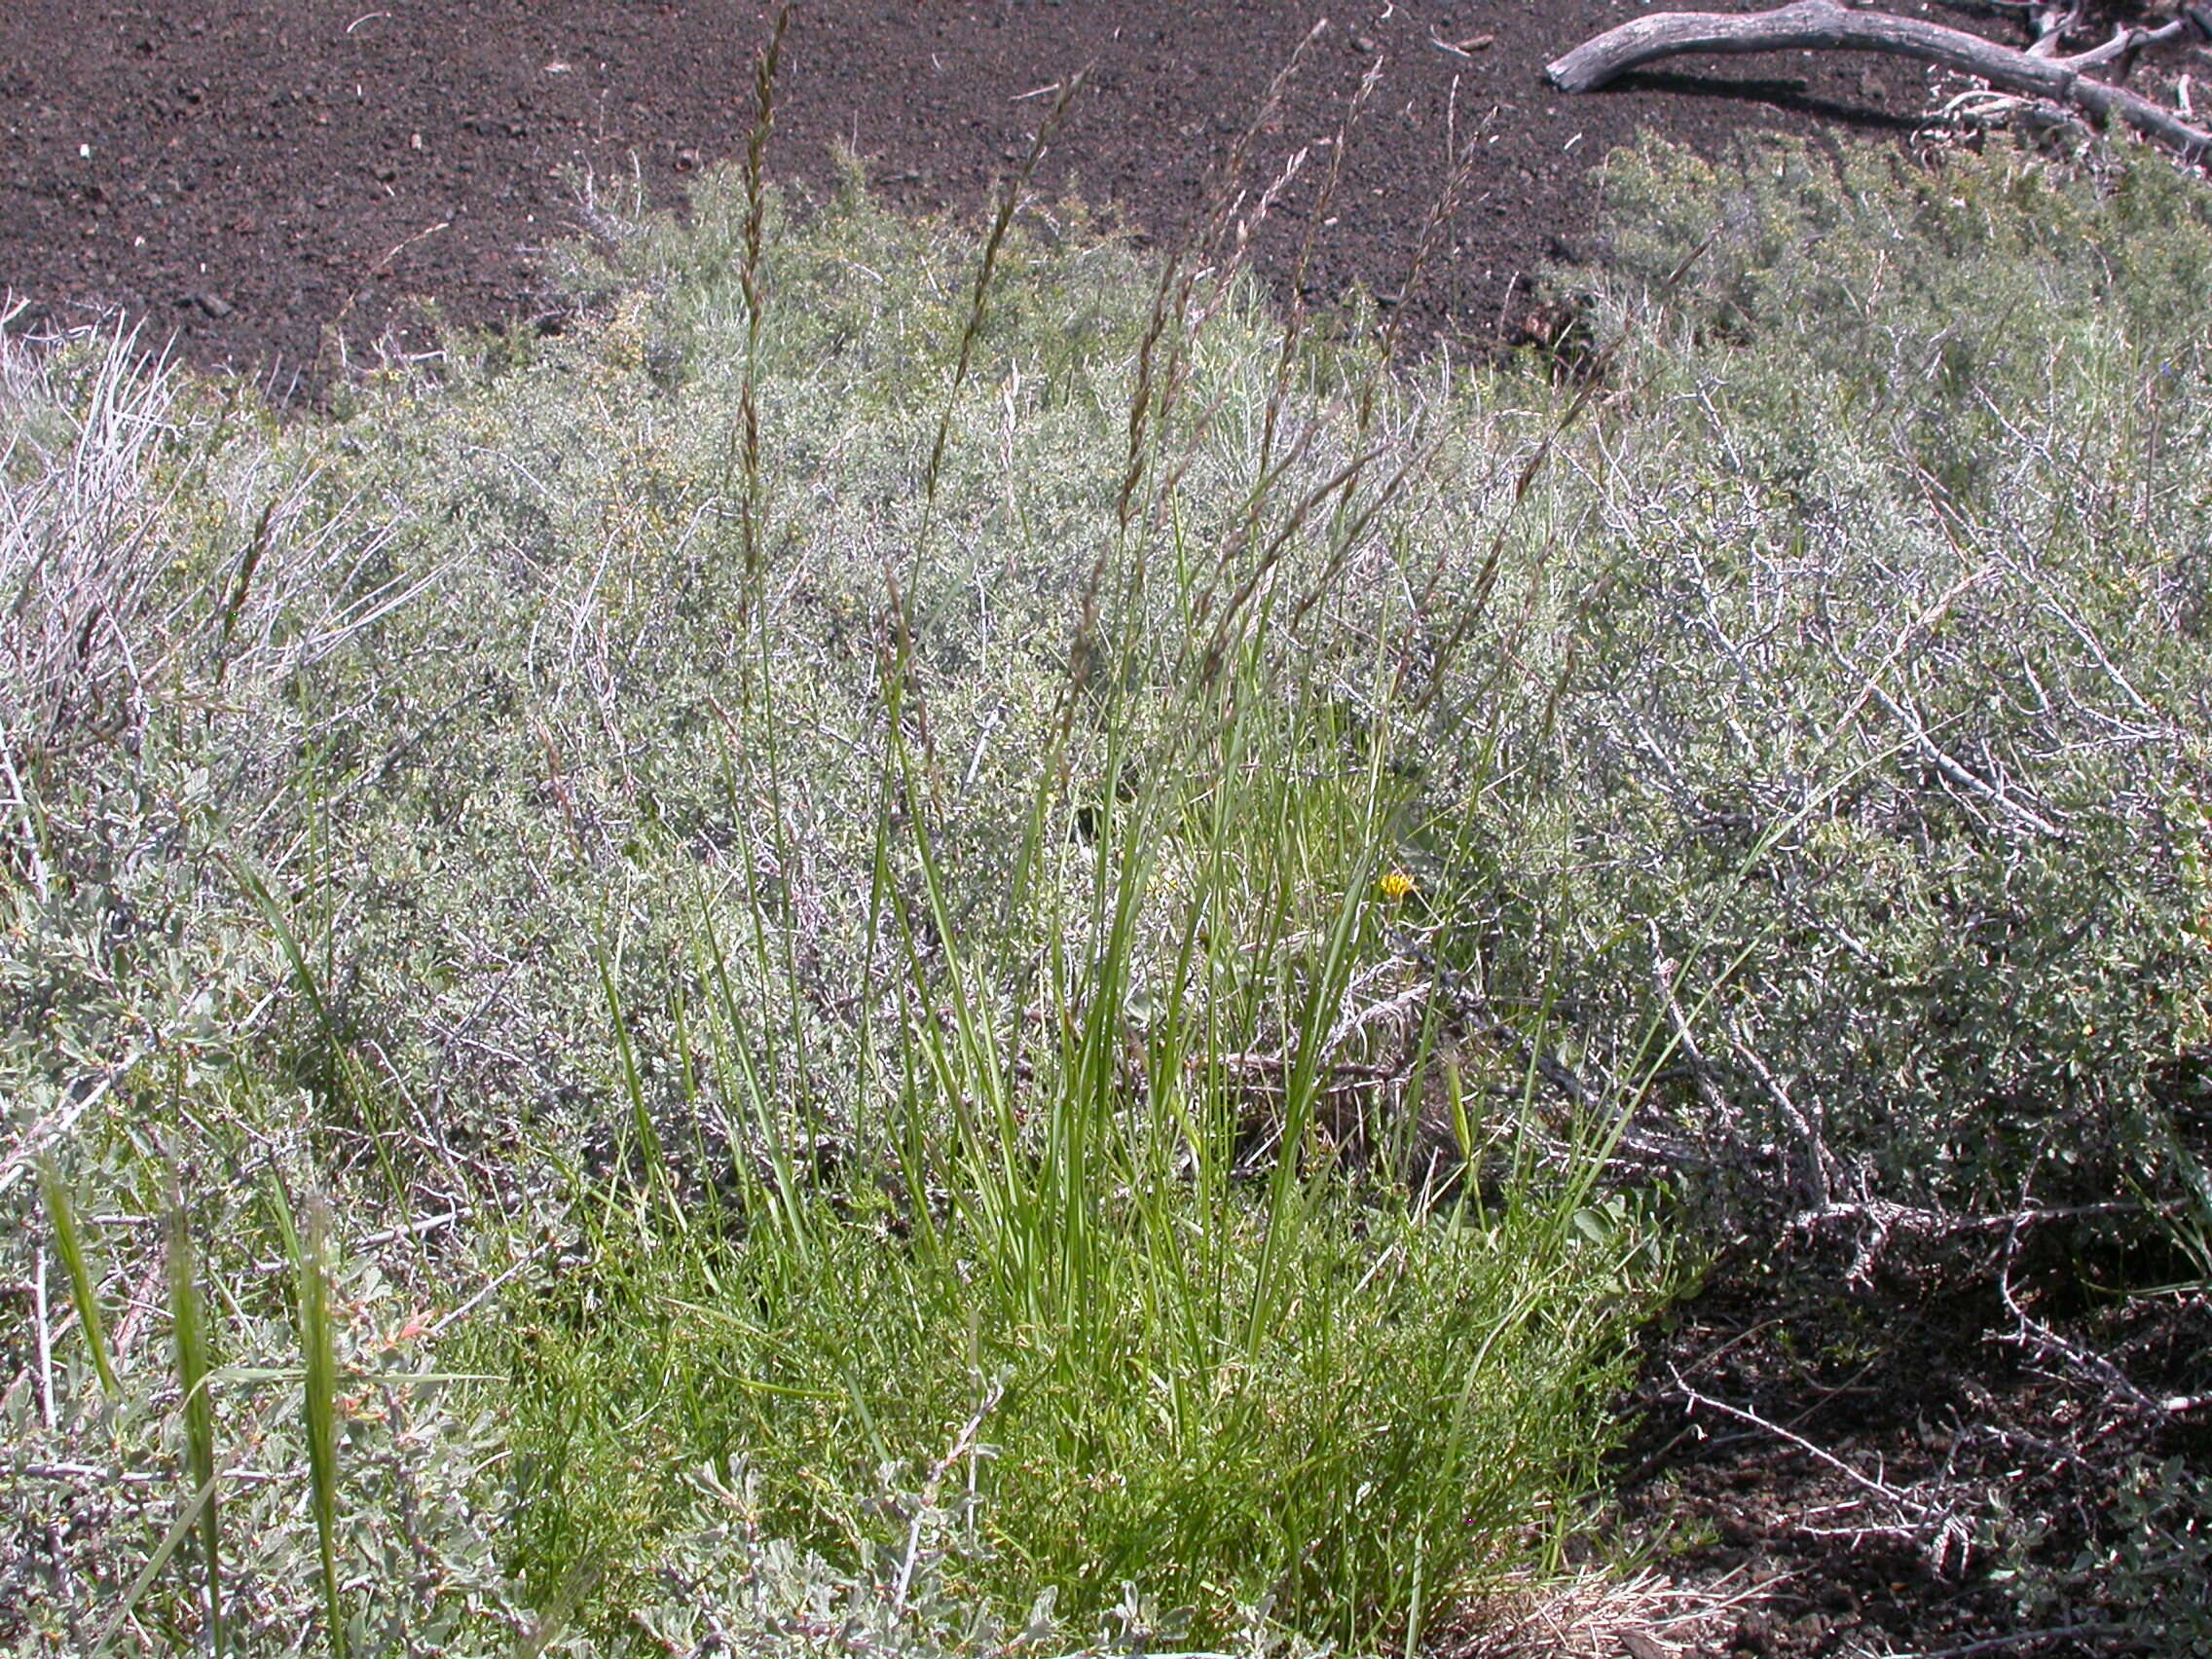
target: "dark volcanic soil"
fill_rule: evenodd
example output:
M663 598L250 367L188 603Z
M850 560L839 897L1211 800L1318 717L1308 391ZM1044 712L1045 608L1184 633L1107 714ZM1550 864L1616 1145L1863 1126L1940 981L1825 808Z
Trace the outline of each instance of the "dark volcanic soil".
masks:
M578 229L571 169L639 170L658 197L677 199L687 170L733 155L754 118L750 60L765 36L767 7L748 0L10 0L0 7L0 287L33 303L13 326L71 323L120 304L195 362L255 365L278 392L333 364L332 328L357 350L431 300L456 321L496 322L544 307L542 249ZM1029 95L1090 64L1089 86L1038 183L1119 204L1141 232L1171 238L1194 210L1207 167L1222 158L1311 22L1330 16L1261 165L1336 129L1338 105L1378 58L1384 75L1309 284L1326 299L1357 281L1388 300L1440 184L1453 132L1492 134L1452 242L1410 316L1411 338L1480 345L1519 322L1518 285L1592 225L1592 166L1641 127L1710 146L1741 127L1903 131L1928 104L1926 72L1897 60L1835 55L1693 62L1624 91L1569 99L1540 81L1541 64L1584 38L1650 8L1635 0L802 0L789 38L772 166L784 177L825 186L837 143L854 146L895 203L973 211L1024 147L1051 97ZM1298 238L1283 237L1260 267L1280 281Z

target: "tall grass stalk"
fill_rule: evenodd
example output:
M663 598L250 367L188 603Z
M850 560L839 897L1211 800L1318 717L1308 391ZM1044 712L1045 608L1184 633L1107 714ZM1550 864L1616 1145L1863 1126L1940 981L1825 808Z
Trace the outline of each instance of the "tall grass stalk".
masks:
M344 1659L348 1651L348 1631L337 1554L337 1537L340 1478L337 1444L337 1345L330 1309L328 1202L319 1193L308 1198L304 1226L296 1235L295 1272L300 1343L303 1359L303 1419L309 1463L311 1504L314 1519L328 1645L335 1659Z
M1192 305L1207 255L1215 255L1213 295L1202 315L1215 315L1234 288L1248 252L1248 235L1227 246L1238 208L1244 201L1248 168L1263 134L1274 124L1308 55L1329 26L1327 18L1316 19L1273 78L1252 116L1209 179L1205 207L1188 243L1175 248L1161 262L1150 313L1136 349L1125 427L1125 453L1116 499L1116 519L1124 538L1135 521L1141 487L1151 470L1158 442L1178 405L1190 367L1188 354L1199 316ZM1167 493L1155 492L1152 505L1164 505Z
M966 383L983 326L992 286L1005 241L1023 195L1086 80L1083 70L1066 75L1046 117L1042 120L1016 171L1005 181L977 267L951 374L923 474L922 486L925 508L934 509L954 411ZM927 519L917 535L917 553L927 537Z
M637 1153L645 1165L647 1189L669 1199L670 1213L681 1222L681 1206L673 1201L665 1151L648 1104L628 1019L625 1014L620 985L619 940L611 948L603 930L596 932L592 947L593 961L608 1014L608 1026L614 1041L622 1088L630 1108L628 1134L635 1136ZM618 1166L628 1143L617 1149ZM610 1187L609 1201L615 1189Z
M97 1293L97 1282L77 1229L73 1202L56 1161L49 1156L39 1161L39 1182L55 1243L69 1279L72 1300L90 1355L102 1388L111 1399L119 1395L118 1382L108 1347Z
M166 1269L174 1364L184 1416L187 1470L191 1488L201 1494L198 1528L208 1637L212 1652L219 1659L227 1649L223 1611L215 1414L209 1383L212 1368L206 1315L190 1219L180 1185L173 1180L166 1220Z
M744 356L739 387L738 442L744 486L741 507L742 555L747 608L756 604L764 560L762 549L764 498L760 469L760 441L757 388L762 333L766 306L764 230L767 206L766 162L774 124L776 86L781 55L793 9L792 0L786 0L774 14L769 38L756 58L755 70L756 118L749 134L743 168L745 212L739 276L746 315Z

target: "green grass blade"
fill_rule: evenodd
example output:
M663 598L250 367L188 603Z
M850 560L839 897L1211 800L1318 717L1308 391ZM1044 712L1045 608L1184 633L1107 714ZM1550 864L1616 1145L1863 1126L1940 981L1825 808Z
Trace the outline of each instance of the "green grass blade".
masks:
M306 1225L295 1259L298 1284L299 1331L305 1370L303 1396L311 1486L330 1651L336 1659L345 1659L348 1647L336 1545L338 1492L336 1378L337 1364L330 1306L327 1259L329 1207L317 1194L307 1202Z
M625 1094L631 1107L631 1128L652 1179L668 1198L670 1215L682 1226L682 1208L675 1198L660 1137L650 1114L617 977L617 966L603 938L593 939L593 958L608 1014Z
M105 1338L104 1327L96 1294L96 1282L84 1250L68 1190L55 1161L51 1158L40 1161L39 1181L57 1251L68 1273L74 1307L104 1393L112 1399L118 1395L118 1384Z
M211 1512L215 1497L215 1485L211 1480L186 1504L133 1581L122 1604L94 1642L92 1651L96 1656L104 1656L121 1628L154 1580L165 1567L184 1539L203 1515Z
M190 1479L203 1495L199 1518L209 1635L213 1653L220 1659L226 1650L221 1600L219 1505L216 1491L215 1419L208 1383L211 1367L205 1309L198 1278L197 1261L188 1214L180 1192L173 1195L166 1222L168 1290L172 1319L175 1367L185 1414L187 1463Z

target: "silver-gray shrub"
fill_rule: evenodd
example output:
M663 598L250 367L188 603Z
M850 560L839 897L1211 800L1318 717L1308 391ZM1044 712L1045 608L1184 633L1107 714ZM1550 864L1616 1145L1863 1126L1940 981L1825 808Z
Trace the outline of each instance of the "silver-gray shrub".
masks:
M1583 295L1616 385L1574 455L1576 519L1545 576L1551 608L1494 712L1467 711L1495 734L1490 777L1451 856L1494 894L1485 957L1509 991L1548 986L1556 1041L1602 1079L1632 1076L1624 1057L1674 1042L1658 1098L1711 1142L1713 1196L1776 1211L1872 1198L1941 1207L2108 1198L2137 1180L2201 1204L2211 986L2212 654L2207 651L2212 499L2201 466L2212 425L2202 294L2212 267L2212 193L2153 161L2073 179L2016 154L1958 155L1930 169L1888 151L1763 144L1718 166L1654 146L1607 164L1608 263Z

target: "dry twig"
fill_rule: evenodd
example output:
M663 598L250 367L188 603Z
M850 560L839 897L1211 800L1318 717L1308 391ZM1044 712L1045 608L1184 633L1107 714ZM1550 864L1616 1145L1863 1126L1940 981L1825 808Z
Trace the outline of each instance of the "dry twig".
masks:
M2013 50L1961 29L1825 0L1799 0L1772 11L1744 15L1687 12L1656 13L1607 30L1547 65L1546 76L1568 93L1590 92L1646 64L1689 54L1744 54L1794 50L1861 50L1903 56L1979 78L1999 90L2073 107L2100 122L2114 116L2194 164L2212 153L2212 133L2139 93L2085 74L2088 69L2126 65L2143 49L2185 38L2212 40L2212 8L2194 7L2158 29L2125 28L2097 48L2068 56L2048 55L2064 29L2052 29L2038 43L2046 52Z

